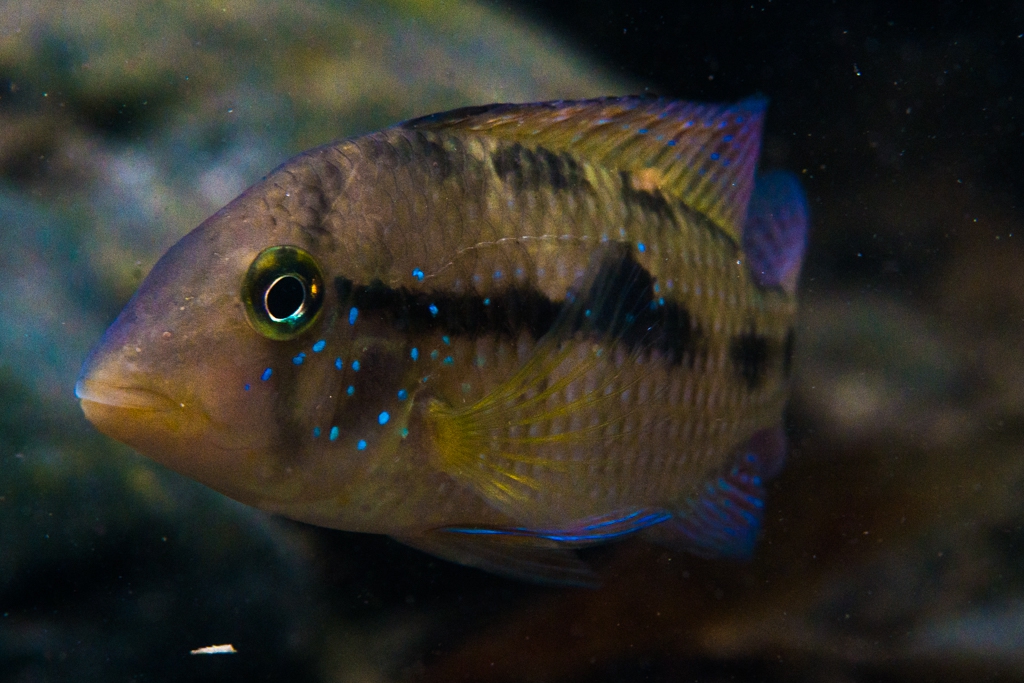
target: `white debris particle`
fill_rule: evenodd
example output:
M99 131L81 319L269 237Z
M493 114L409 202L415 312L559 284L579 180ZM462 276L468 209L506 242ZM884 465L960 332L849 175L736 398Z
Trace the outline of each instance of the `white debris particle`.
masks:
M190 654L194 655L232 654L237 652L237 651L232 644L223 644L221 645L213 645L192 650Z

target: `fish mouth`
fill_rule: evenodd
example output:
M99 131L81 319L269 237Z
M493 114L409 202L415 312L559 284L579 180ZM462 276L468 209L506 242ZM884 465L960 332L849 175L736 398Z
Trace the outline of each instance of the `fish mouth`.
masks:
M163 412L178 408L179 404L161 393L148 389L136 386L119 386L87 378L83 378L78 380L75 386L75 395L82 403L84 409L90 403L110 408L159 412Z

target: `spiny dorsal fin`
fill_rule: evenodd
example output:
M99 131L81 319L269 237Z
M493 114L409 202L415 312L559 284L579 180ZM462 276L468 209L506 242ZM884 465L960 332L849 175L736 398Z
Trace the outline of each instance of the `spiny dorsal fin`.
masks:
M469 131L537 147L572 153L602 166L628 172L639 186L649 190L654 188L700 212L740 243L748 203L752 190L766 100L754 97L732 105L692 103L662 98L622 97L575 101L560 101L526 104L499 104L459 109L414 119L400 125L411 129Z

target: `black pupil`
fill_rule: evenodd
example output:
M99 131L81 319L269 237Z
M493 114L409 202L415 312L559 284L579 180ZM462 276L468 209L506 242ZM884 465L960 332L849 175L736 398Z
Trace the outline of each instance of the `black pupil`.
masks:
M300 312L303 306L305 298L305 286L296 276L286 275L275 280L268 289L265 296L266 309L270 317L276 321L284 320Z

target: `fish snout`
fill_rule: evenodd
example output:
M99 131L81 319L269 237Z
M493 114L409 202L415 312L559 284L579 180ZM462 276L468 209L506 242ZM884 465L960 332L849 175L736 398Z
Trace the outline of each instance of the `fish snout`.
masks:
M87 375L78 379L75 386L75 395L81 402L87 413L86 404L90 403L126 410L166 411L178 406L172 399L156 391L140 386L114 384L93 378Z

